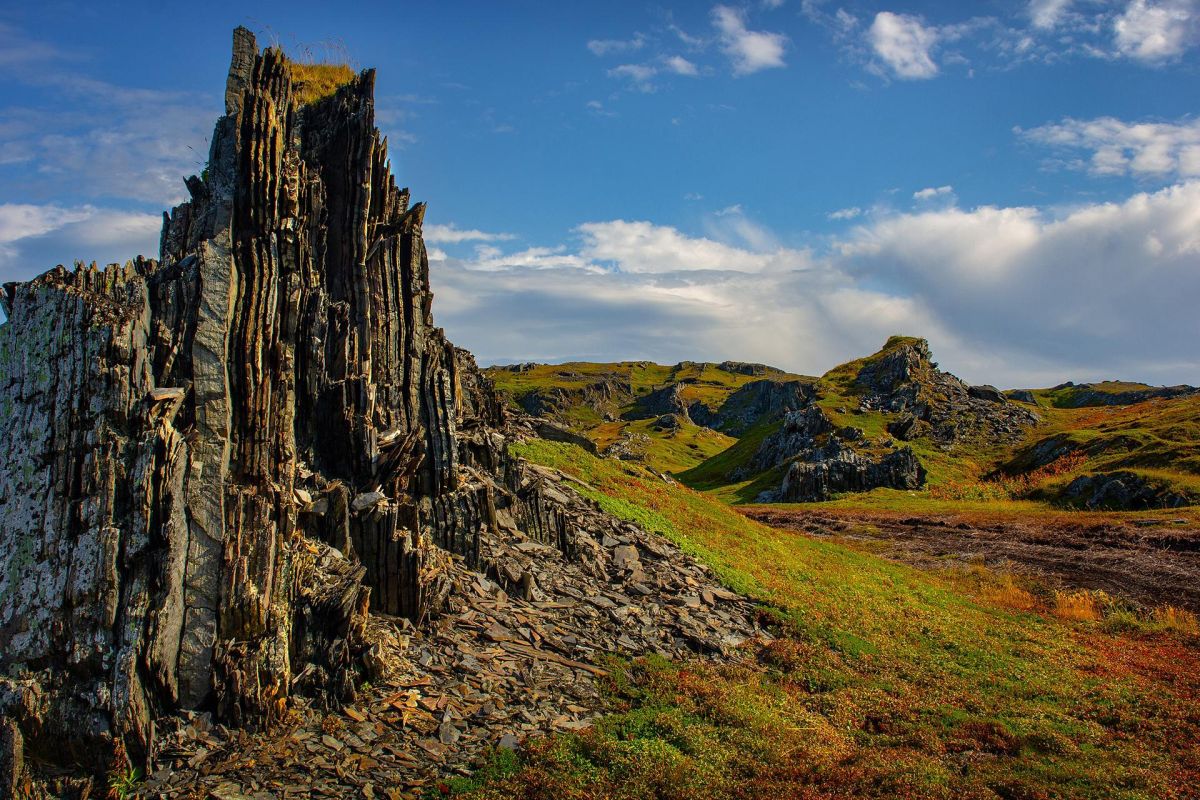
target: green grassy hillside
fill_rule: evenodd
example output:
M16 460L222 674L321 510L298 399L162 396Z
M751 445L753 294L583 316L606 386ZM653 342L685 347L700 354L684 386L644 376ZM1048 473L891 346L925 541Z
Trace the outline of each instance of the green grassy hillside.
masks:
M921 339L895 336L876 353L835 367L816 380L761 367L756 375L735 371L737 366L693 363L665 366L645 362L581 363L489 369L488 373L512 404L536 411L543 397L558 402L547 414L591 438L601 448L674 475L688 485L732 503L752 503L763 491L778 487L785 469L777 467L753 474L744 472L762 442L782 427L778 414L736 430L717 431L684 419L678 427L659 427L657 411L646 404L672 388L684 406L699 403L713 413L722 408L737 390L756 380L803 380L814 389L817 403L835 428L854 428L863 432L855 450L869 457L881 456L900 444L888 430L906 413L883 410L863 401L871 392L858 377L902 349L923 347ZM1114 381L1013 392L1034 402L1008 401L1012 406L1033 409L1040 421L1016 438L965 437L951 446L922 435L901 443L912 449L927 472L927 489L917 492L882 489L844 499L875 508L919 509L921 503L973 502L1062 504L1075 501L1064 493L1074 478L1101 473L1130 472L1162 490L1200 499L1200 396L1179 386L1160 390L1141 384ZM1109 403L1158 391L1178 394L1127 404L1099 404L1098 393ZM913 379L930 382L937 363L920 362Z
M1052 497L1075 477L1090 473L1130 472L1200 498L1200 397L1191 395L1169 399L1156 399L1125 406L1041 409L1045 421L998 467L1007 474L1023 474L1042 468L1052 456L1069 463L1070 469L1045 482L1040 491L1043 496Z
M681 473L703 463L737 443L736 438L682 418L677 429L654 425L664 411L651 408L647 400L657 390L677 388L679 402L686 408L698 403L713 414L739 389L756 381L816 380L763 365L683 362L669 367L648 362L623 362L609 363L571 362L558 365L536 364L488 368L485 372L513 408L549 417L592 439L603 452L626 439L630 451L660 472Z
M978 570L934 575L749 521L711 495L668 484L635 465L593 457L572 446L539 441L517 446L519 454L587 481L587 493L608 511L666 536L712 567L725 584L758 600L780 636L738 665L672 664L653 659L614 663L608 690L612 712L589 731L532 742L518 757L501 756L481 778L443 787L489 798L850 798L1187 798L1200 774L1200 666L1195 643L1195 618L1163 613L1132 633L1121 633L1103 617L1072 620L1008 578Z

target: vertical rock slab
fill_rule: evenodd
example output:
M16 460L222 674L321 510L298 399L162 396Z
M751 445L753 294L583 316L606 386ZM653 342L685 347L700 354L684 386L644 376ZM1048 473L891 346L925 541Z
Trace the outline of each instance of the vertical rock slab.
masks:
M183 547L180 499L184 445L174 422L183 394L155 388L147 347L150 313L145 294L145 276L154 263L140 260L124 267L56 269L29 283L12 288L7 299L11 317L0 329L0 433L7 445L0 469L0 660L8 670L43 674L41 680L0 684L0 712L30 717L28 735L82 760L105 758L95 748L104 744L112 727L122 728L132 749L146 749L152 737L152 717L160 698L169 701L177 691L172 649L181 628L180 584L170 573L181 564Z
M454 348L432 321L428 258L421 235L425 209L395 184L386 145L374 123L374 72L350 73L328 97L299 92L295 68L279 50L259 51L251 33L237 29L226 85L226 114L216 124L205 175L186 179L191 199L165 215L159 261L139 259L122 267L55 269L28 283L4 287L9 322L0 327L0 434L10 445L0 458L0 709L26 751L48 761L100 767L113 762L153 760L155 718L182 709L211 709L223 722L253 728L272 725L298 690L331 704L352 696L368 606L419 620L437 612L449 589L447 565L452 554L477 564L482 532L497 525L497 509L524 504L500 428L503 407L469 354Z

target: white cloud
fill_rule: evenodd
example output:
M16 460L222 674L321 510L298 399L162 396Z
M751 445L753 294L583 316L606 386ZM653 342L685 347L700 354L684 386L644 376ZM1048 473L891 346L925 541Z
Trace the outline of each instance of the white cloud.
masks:
M612 53L624 53L642 49L647 41L642 33L636 33L630 40L623 40L610 39L604 40L591 40L587 42L587 47L594 55L603 56Z
M828 219L836 221L842 221L854 219L862 215L863 211L860 207L849 207L830 212L827 216Z
M0 67L29 66L70 59L71 54L45 42L39 41L13 26L0 22Z
M1197 35L1200 30L1200 9L1196 0L1131 0L1125 11L1114 21L1115 44L1119 54L1146 62L1154 63L1166 61L1180 56L1183 52L1197 43Z
M684 57L676 55L665 58L664 63L668 70L676 74L684 76L696 76L700 74L696 65Z
M46 205L6 203L0 205L0 283L31 278L58 264L72 265L76 260L103 264L126 261L138 254L157 257L162 215L90 206L67 207L51 204Z
M917 17L889 12L878 12L868 32L869 41L876 55L883 60L895 76L904 79L924 79L931 78L938 74L938 67L931 57L931 50L939 39L937 28L928 27Z
M490 233L472 229L459 229L453 223L449 224L435 224L425 225L423 229L423 238L427 243L448 244L454 244L471 241L479 241L488 242L512 240L516 238L513 234L505 233Z
M1194 302L1200 291L1200 180L1114 202L1081 206L1064 212L1028 207L949 208L901 215L877 210L818 254L779 246L738 208L711 218L712 232L704 237L647 221L607 220L579 225L574 244L504 251L504 236L452 226L426 226L475 247L474 257L462 260L431 246L436 316L458 344L472 348L482 361L643 358L671 362L687 358L756 360L811 374L874 349L890 334L900 332L929 337L941 363L969 380L1007 385L1045 385L1065 379L1135 378L1156 382L1198 382L1200 363L1194 345L1200 333ZM119 261L156 249L160 216L91 206L2 204L0 208L0 281L27 278L57 263L82 260ZM738 229L743 222L758 229L758 236Z
M974 77L981 69L1006 70L1025 64L1055 64L1077 58L1112 59L1129 58L1157 68L1171 65L1200 43L1200 0L1022 0L1018 3L990 4L995 12L937 25L918 15L881 10L864 29L857 17L841 8L827 12L824 0L803 0L802 13L825 32L849 60L864 65L868 71L881 76L905 79L928 79L958 65L968 77ZM960 4L955 8L975 10L975 4Z
M576 245L523 250L509 255L486 252L482 261L447 259L434 267L437 318L458 344L472 348L482 361L646 358L663 362L728 358L762 361L801 372L819 373L841 361L876 349L889 334L901 332L929 337L941 363L970 381L1022 386L1117 377L1172 383L1200 380L1200 360L1194 348L1200 325L1192 305L1200 292L1200 181L1109 203L1084 206L1065 212L1027 207L950 208L903 215L876 210L859 225L832 241L825 254L726 241L644 221L611 220L578 226ZM730 230L743 212L711 217L716 230Z
M580 254L595 264L615 267L624 273L664 273L686 271L722 271L759 272L807 268L810 261L807 253L783 248L751 249L735 246L704 237L689 237L674 227L657 225L647 221L614 221L585 223L577 229L584 239ZM753 228L738 228L736 222L731 229L738 237L756 239L759 245L765 243ZM741 217L741 210L730 213Z
M715 6L712 12L713 23L719 33L722 50L731 60L734 75L741 76L771 68L785 67L784 55L788 39L781 33L747 30L743 11L727 6Z
M560 270L565 269L583 271L603 271L603 268L595 264L589 259L576 253L571 253L565 245L553 247L530 247L523 250L507 253L492 245L478 245L475 249L475 255L472 259L455 261L474 271L487 272L520 269L539 271Z
M81 76L52 72L34 73L25 82L33 85L41 96L51 98L52 108L0 108L0 118L12 121L0 127L0 159L4 171L0 173L0 184L20 192L20 197L64 195L88 198L123 198L169 206L187 198L182 177L200 172L207 160L208 138L219 112L215 98L191 94L122 87ZM2 193L0 199L16 199L8 192Z
M1025 131L1017 129L1018 134L1029 141L1050 147L1063 157L1057 163L1103 176L1130 175L1141 178L1157 178L1170 180L1200 176L1200 119L1175 122L1126 122L1110 116L1089 120L1068 119ZM1081 151L1086 157L1077 156Z
M601 101L595 100L589 100L585 106L589 112L596 116L603 117L617 117L618 113L607 108Z
M1034 27L1040 29L1052 29L1057 26L1072 5L1072 0L1030 0L1028 7L1028 14Z
M1200 272L1194 268L1200 253L1200 181L1133 196L1124 202L1083 206L1060 216L1037 208L981 208L970 211L955 209L895 217L858 230L842 244L838 267L860 278L881 274L927 304L950 331L982 348L997 346L1022 349L1029 359L1056 359L1063 369L1086 369L1088 378L1134 373L1166 380L1196 380L1200 359L1186 350L1200 333L1200 319L1189 309L1200 288Z
M652 80L657 74L657 68L648 64L622 64L607 71L608 76L627 80L635 88L643 92L650 93L656 90Z
M921 202L943 199L952 199L954 194L952 186L948 185L934 187L929 187L916 191L912 196L914 200Z
M28 237L41 235L61 227L66 224L83 220L90 216L93 210L87 207L70 209L52 205L42 205L11 203L0 204L0 245L9 244Z

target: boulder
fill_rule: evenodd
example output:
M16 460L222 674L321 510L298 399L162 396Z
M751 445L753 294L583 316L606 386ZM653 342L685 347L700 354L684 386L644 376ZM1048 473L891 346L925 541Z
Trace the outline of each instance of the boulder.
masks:
M1004 403L1008 401L1003 393L995 387L990 385L977 385L968 387L968 392L969 396L977 399L995 403Z
M576 433L567 427L543 418L537 418L532 422L535 433L540 438L545 440L566 443L575 445L594 455L598 452L595 443L586 437Z
M1120 471L1111 473L1100 473L1078 477L1069 484L1063 494L1066 499L1079 502L1088 509L1127 510L1143 510L1175 508L1191 504L1196 500L1184 494L1155 484L1144 477L1131 472Z
M779 492L779 500L786 502L804 502L828 500L836 494L847 492L863 492L882 487L887 488L916 490L925 485L926 472L909 447L894 451L875 461L844 448L830 448L819 460L794 462L789 468Z

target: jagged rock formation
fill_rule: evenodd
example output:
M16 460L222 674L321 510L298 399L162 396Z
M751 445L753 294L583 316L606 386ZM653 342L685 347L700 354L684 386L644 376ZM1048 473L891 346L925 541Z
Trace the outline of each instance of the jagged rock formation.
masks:
M764 439L758 450L738 476L746 476L775 467L817 447L819 438L833 431L833 423L819 406L813 405L801 410L788 413L784 418L781 428Z
M835 494L847 492L863 492L882 487L913 490L921 488L925 482L925 471L910 448L899 449L874 460L859 454L835 439L826 446L812 453L805 459L794 461L789 467L778 494L778 500L785 502L807 502L828 500Z
M1176 508L1192 504L1197 500L1180 491L1155 483L1143 476L1126 471L1078 476L1068 485L1063 495L1069 501L1077 503L1088 509L1123 510L1128 511Z
M727 361L719 363L682 361L671 366L661 366L647 362L623 362L611 364L568 363L559 366L529 363L490 367L487 371L506 392L511 405L527 414L550 418L583 434L604 422L653 420L674 414L681 424L695 424L737 437L759 424L777 421L787 412L803 407L813 396L815 379L801 378L763 364Z
M739 436L756 425L781 419L788 413L805 407L815 398L814 384L810 381L765 379L747 383L728 396L716 411L711 411L700 403L693 404L689 409L692 419L698 423L734 436ZM759 365L740 365L752 368ZM760 374L754 372L742 374Z
M0 330L0 434L9 445L0 464L0 713L12 736L5 757L20 749L50 763L78 763L98 771L113 762L153 760L156 719L175 710L207 708L226 723L254 728L272 725L297 692L331 704L353 697L361 667L368 607L421 622L447 603L451 556L469 567L481 565L484 538L504 520L568 555L577 547L569 518L526 480L505 450L503 406L468 354L453 347L432 323L427 258L421 235L424 208L395 185L373 116L374 72L366 71L331 95L302 105L293 95L289 62L278 50L259 51L251 33L238 28L226 92L226 115L216 123L206 175L187 179L191 199L165 216L159 262L139 258L123 267L56 269L27 284L5 286L6 323Z
M971 440L987 440L993 442L1014 442L1040 419L1035 413L1022 405L1010 403L1003 393L990 386L970 386L956 377L937 368L925 339L913 339L888 347L878 356L868 360L855 377L854 386L863 393L858 403L861 410L890 412L900 415L889 424L889 432L898 439L910 440L923 436L946 448Z
M1037 415L1021 404L1012 403L992 386L971 386L936 367L926 340L895 337L878 354L833 370L814 387L794 398L801 408L786 413L780 429L764 438L751 458L728 477L736 481L787 464L783 484L760 495L760 501L822 501L837 493L868 491L875 488L917 489L925 484L925 471L911 447L896 449L894 439L902 441L922 440L948 450L969 442L1013 443L1038 421ZM855 414L881 416L888 435L868 440L861 428L845 422ZM814 401L821 396L828 403L858 404L852 412L841 406L836 411L841 421L835 424L825 409Z
M386 671L372 670L372 683L342 715L311 716L286 737L248 737L231 730L219 738L198 724L176 725L167 738L170 762L149 777L146 788L154 792L186 787L191 797L234 783L268 788L279 797L292 787L298 794L353 796L373 786L377 797L393 790L403 797L428 793L431 780L463 767L492 746L510 747L530 734L579 729L605 708L596 677L606 672L606 652L653 653L680 660L701 652L714 659L744 659L743 640L758 633L755 604L719 586L711 572L665 539L628 522L613 520L576 492L585 486L554 470L529 465L523 472L518 493L554 509L571 533L568 554L557 545L530 540L507 510L498 511L498 529L484 532L480 567L474 571L456 559L447 572L452 586L445 612L425 625L395 629L372 616L371 629L383 628L368 660L389 663ZM517 436L528 421L516 420L508 432Z
M531 415L541 417L560 415L574 407L585 406L594 410L603 418L615 418L618 408L633 399L632 389L627 378L613 374L589 383L581 388L549 387L531 392L518 400L522 410ZM519 364L516 369L508 368L519 372Z
M783 371L775 367L759 363L731 361L723 361L716 365L718 369L732 373L750 376L764 376L774 374L784 374Z
M689 412L690 405L685 397L683 390L686 383L672 383L652 391L638 399L634 407L623 415L623 419L632 420L654 418L670 414L676 415L681 421L692 422Z
M852 427L836 428L820 406L812 405L799 411L788 413L780 430L765 438L752 459L734 476L741 478L791 462L779 489L762 493L760 501L806 502L826 500L838 493L868 491L875 488L918 489L925 484L925 470L909 447L878 454L857 452L852 443L862 441L863 431Z

